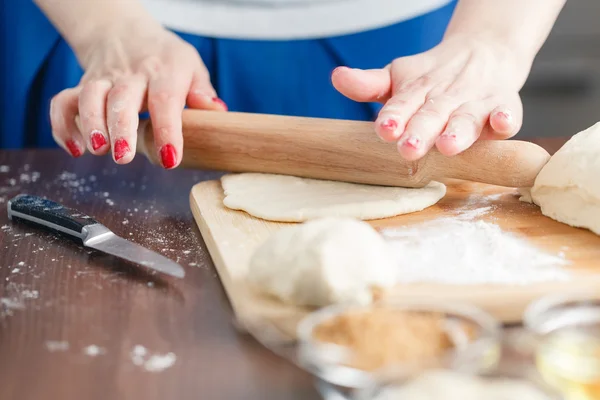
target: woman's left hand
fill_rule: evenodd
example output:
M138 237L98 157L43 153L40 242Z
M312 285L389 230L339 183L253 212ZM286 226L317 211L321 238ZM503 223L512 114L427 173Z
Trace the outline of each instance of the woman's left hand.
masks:
M522 57L499 40L489 38L457 35L446 39L436 47L421 54L396 59L383 69L363 70L340 67L332 73L332 81L337 90L349 98L361 102L380 102L384 104L375 123L375 131L385 141L396 142L400 153L406 160L416 160L422 157L435 145L442 154L449 156L455 155L470 147L477 139L504 139L514 136L521 128L523 111L519 93L529 73L530 63L521 61Z

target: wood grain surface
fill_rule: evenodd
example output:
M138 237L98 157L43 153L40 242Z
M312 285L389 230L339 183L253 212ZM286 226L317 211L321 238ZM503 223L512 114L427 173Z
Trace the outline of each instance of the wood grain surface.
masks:
M394 288L384 299L423 299L443 301L455 301L477 305L505 323L519 322L527 305L532 301L544 295L563 292L592 292L600 294L600 237L587 230L573 228L543 216L537 206L519 201L518 191L514 189L462 181L448 181L446 195L439 203L422 211L368 222L377 229L408 226L441 218L459 218L471 214L468 220L482 220L496 224L504 230L521 236L537 247L557 256L561 253L570 264L565 267L572 275L569 281L538 283L526 285L455 285L428 283L402 284ZM312 309L285 304L252 288L246 281L248 262L255 249L271 235L286 224L271 222L255 218L244 212L231 210L223 205L224 193L219 181L209 181L197 184L192 190L190 197L192 211L235 311L242 324L248 324L252 333L259 336L264 329L277 329L286 337L294 337L297 322Z
M88 156L73 160L60 150L40 151L0 151L0 400L211 399L318 399L310 377L290 364L267 351L247 335L239 335L233 324L230 307L189 209L188 194L194 183L216 178L219 174L187 170L164 171L139 157L129 166L116 166L109 157L100 158ZM22 192L46 196L93 216L120 235L178 261L186 268L186 279L160 281L116 259L82 249L67 240L10 222L5 214L6 200ZM150 372L134 363L131 352L135 345L143 345L151 355L176 354L176 364L161 372ZM102 347L106 353L95 357L85 354L85 348L91 345ZM64 346L63 341L69 345L67 351L56 350Z

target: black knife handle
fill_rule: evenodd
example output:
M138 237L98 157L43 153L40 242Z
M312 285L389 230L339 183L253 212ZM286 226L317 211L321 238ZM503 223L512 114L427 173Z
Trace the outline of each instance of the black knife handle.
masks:
M22 194L15 197L8 202L8 217L12 220L23 220L57 232L62 233L84 241L86 235L84 228L90 225L98 224L98 222L86 215L50 200L32 195Z

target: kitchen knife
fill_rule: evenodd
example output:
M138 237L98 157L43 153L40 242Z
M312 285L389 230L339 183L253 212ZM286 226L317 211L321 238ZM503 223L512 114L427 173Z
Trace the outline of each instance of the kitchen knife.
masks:
M156 271L176 277L183 278L185 274L184 270L180 265L157 253L122 238L116 235L106 227L88 216L50 200L31 195L22 194L15 197L8 202L8 217L12 220L23 220L69 236L86 246L141 265Z
M184 145L182 167L235 172L260 172L375 185L414 187L422 187L432 180L442 181L452 178L510 187L531 187L538 173L551 157L542 147L529 142L512 140L480 140L465 152L453 157L445 157L434 148L419 161L406 161L398 154L396 143L385 143L376 136L372 122L297 117L274 115L197 110L185 109L182 115ZM137 152L142 153L154 163L160 165L159 152L154 143L151 123L148 119L140 123Z

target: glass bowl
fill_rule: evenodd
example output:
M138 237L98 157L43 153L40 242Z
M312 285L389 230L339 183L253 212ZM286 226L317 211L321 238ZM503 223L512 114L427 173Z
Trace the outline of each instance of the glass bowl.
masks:
M384 381L394 378L413 376L421 371L437 368L448 368L474 372L483 371L493 367L499 358L500 325L494 318L478 308L463 304L434 302L426 300L380 302L371 306L337 305L326 307L309 314L299 324L297 330L297 357L300 366L314 375L317 379L318 386L323 395L331 396L335 393L342 398L351 398L356 391L370 387ZM444 323L443 330L451 340L453 347L438 357L423 358L416 361L396 363L369 371L350 366L348 362L354 353L346 347L319 341L314 338L315 328L327 321L347 313L360 312L368 312L382 307L393 310L424 313L434 313L442 315ZM469 339L464 328L468 325L475 333L475 339Z
M536 365L541 374L550 385L562 391L567 399L588 400L600 398L600 301L597 294L583 292L567 294L546 296L530 304L524 315L524 323L527 330L532 336L532 343Z

